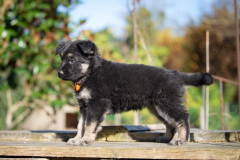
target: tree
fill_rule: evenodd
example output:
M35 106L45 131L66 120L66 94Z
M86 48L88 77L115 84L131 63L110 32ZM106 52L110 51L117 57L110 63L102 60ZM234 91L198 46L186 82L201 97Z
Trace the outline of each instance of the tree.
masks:
M69 34L70 30L68 27L69 22L68 17L68 12L59 12L58 9L59 5L67 8L67 10L74 6L79 1L62 0L64 1L51 1L45 0L35 1L27 0L23 1L13 0L4 0L0 2L1 6L0 21L0 32L2 37L0 40L0 57L0 93L1 97L0 102L1 106L0 110L2 120L0 122L4 122L3 118L7 118L6 127L7 129L11 129L24 119L34 107L47 103L54 107L60 107L64 102L69 103L73 103L70 92L69 87L71 84L62 82L57 76L57 69L60 63L60 59L55 57L55 48L62 38L69 40ZM3 129L5 128L4 124L1 124L0 128ZM19 114L26 115L19 118Z
M187 72L206 72L206 31L209 30L210 36L210 74L216 75L230 79L235 80L237 79L237 70L235 33L234 8L232 1L228 0L229 1L218 1L213 5L211 13L207 13L202 16L200 23L198 25L193 22L185 29L185 35L181 41L182 50L174 55L170 55L166 64L165 64L168 68L172 68ZM209 129L221 129L220 121L221 117L219 113L220 109L219 87L216 80L213 85L210 86L210 112ZM194 127L199 127L199 112L202 105L201 88L190 88L189 93L190 115L191 125ZM238 109L236 109L235 103L233 98L235 93L237 96L237 91L236 87L229 84L225 84L224 91L224 96L225 102L230 103L230 114L226 115L229 119L228 129L238 129L238 125L233 121L237 121L238 117ZM175 63L180 64L175 67ZM182 60L182 63L177 62Z
M147 53L145 47L144 49L144 45L146 45L150 55L151 56L153 61L153 65L160 67L163 67L164 62L166 58L169 53L169 48L157 42L158 37L157 37L159 30L158 30L154 20L152 14L147 8L140 6L136 11L136 15L139 41L138 39L138 55L139 59L138 63L143 64L152 65L149 61ZM127 34L126 39L126 43L130 52L127 59L127 63L134 63L132 56L133 54L133 32L132 17L130 14L126 19L128 23L127 27L126 28ZM161 11L158 18L161 24L163 23L164 15ZM144 39L144 44L143 42Z
M186 64L182 68L182 70L190 72L195 72L199 71L203 72L206 71L206 46L205 48L206 40L206 31L209 30L210 36L210 69L212 74L228 78L228 79L237 80L237 65L236 56L235 27L234 12L233 5L232 1L227 1L223 2L219 2L214 5L212 11L214 12L207 14L205 14L202 19L200 24L196 26L193 22L186 30L184 46L184 51L186 52L186 56L184 64Z

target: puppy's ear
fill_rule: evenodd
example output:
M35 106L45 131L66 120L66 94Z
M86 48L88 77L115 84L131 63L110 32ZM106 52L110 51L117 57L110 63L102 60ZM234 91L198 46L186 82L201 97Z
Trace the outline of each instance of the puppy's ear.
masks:
M89 41L81 41L77 44L81 51L85 54L90 55L94 55L94 54L96 51L96 47L94 43L88 40Z
M62 56L63 53L65 49L66 49L70 46L71 42L62 42L56 47L55 54L55 55L60 54Z

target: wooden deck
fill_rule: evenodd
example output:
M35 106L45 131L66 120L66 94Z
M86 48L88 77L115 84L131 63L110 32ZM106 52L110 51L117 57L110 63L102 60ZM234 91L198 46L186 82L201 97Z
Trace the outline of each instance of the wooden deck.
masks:
M47 158L56 157L67 157L90 158L112 158L117 159L122 158L129 159L133 158L136 159L239 159L240 149L240 143L189 143L184 146L172 146L165 144L156 143L150 142L95 142L92 146L88 147L74 146L69 146L64 142L33 142L29 141L25 142L19 141L0 141L0 155L6 158L9 156L12 157L18 156L16 157L43 157Z
M75 158L92 159L90 158L99 159L107 158L114 159L193 159L240 159L240 131L204 131L197 129L191 129L188 144L183 146L173 146L166 144L156 143L155 140L158 136L163 135L165 131L161 126L105 126L102 131L98 133L97 141L91 146L86 147L78 146L69 146L65 144L67 140L75 136L77 132L76 130L68 131L0 131L0 158L12 158L16 157L33 158L46 158L50 159L55 158Z

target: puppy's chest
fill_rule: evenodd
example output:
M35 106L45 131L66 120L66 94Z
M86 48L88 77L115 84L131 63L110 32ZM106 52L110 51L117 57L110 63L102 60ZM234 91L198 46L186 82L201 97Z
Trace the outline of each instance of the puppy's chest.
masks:
M88 87L83 87L83 89L82 87L80 91L76 91L76 96L75 94L76 99L80 100L84 100L84 101L88 102L92 97L91 89L87 88Z

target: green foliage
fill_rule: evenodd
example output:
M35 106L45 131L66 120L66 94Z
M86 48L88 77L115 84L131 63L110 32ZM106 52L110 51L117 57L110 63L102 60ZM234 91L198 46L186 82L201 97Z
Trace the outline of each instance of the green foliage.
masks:
M7 99L6 94L7 93L1 92L0 93L0 104L1 102L0 111L0 130L2 130L6 128L5 121L6 116L8 107L6 99Z
M121 124L124 125L133 125L134 123L134 111L130 111L122 113Z
M158 37L156 33L163 31L161 30L157 30L157 28L153 19L151 12L146 9L147 8L141 7L137 10L136 14L137 20L137 24L142 36L148 48L148 50L155 66L162 67L163 67L166 58L170 52L170 48L168 46L161 44L157 41ZM134 57L133 36L133 32L132 17L130 14L127 18L127 20L128 24L126 28L128 34L126 40L127 43L129 48L131 57L127 59L126 63L134 63ZM141 64L151 65L147 57L146 51L144 50L143 45L139 38L138 39L138 44L137 42L138 50L138 63ZM163 23L164 15L165 14L159 14L159 19L161 19L160 23ZM140 37L139 33L138 37Z
M221 113L220 94L219 82L214 80L214 84L209 87L209 96L210 94L209 100L210 98L209 105L209 129L212 130L221 130ZM230 84L226 84L226 88L224 91L224 98L225 104L224 102L225 112L224 116L225 120L225 128L231 130L236 130L239 128L238 123L238 110L236 105L230 106L232 105L228 106L233 102L233 99L235 92L237 88L234 86ZM203 105L202 96L202 88L200 87L198 88L192 87L188 89L189 91L189 105L190 121L191 127L199 128L200 126L200 110ZM225 110L229 108L228 112Z
M201 88L197 88L193 87L188 89L189 91L189 100L188 98L189 104L189 108L190 120L190 124L192 127L196 127L198 128L200 127L200 123L199 119L200 115L200 108L202 107L203 103L201 95L202 94L202 90Z
M155 24L153 20L151 12L144 7L140 7L136 12L136 19L138 27L142 34L144 39L146 40L147 44L150 44L155 43L153 38L154 38L157 31L156 28ZM132 15L128 15L130 16L127 16L127 20L128 26L127 24L126 30L128 35L126 39L127 42L131 48L134 48L133 37L133 22ZM140 41L139 40L138 45L140 45Z
M232 1L224 1L220 2L216 2L216 4L212 6L212 11L203 15L201 19L200 24L190 23L189 26L185 27L185 36L169 40L168 36L162 34L158 37L165 37L165 42L159 39L159 42L163 43L171 48L170 53L164 65L166 68L175 69L181 71L193 73L194 72L206 72L206 31L209 30L210 47L209 45L210 53L210 74L221 76L232 80L237 79L237 66L235 49L236 47L235 39L232 37L235 35L234 28L234 17ZM237 87L225 82L223 89L224 90L225 122L225 129L239 129L239 125L237 125L239 117L238 115L237 98ZM214 80L214 84L210 86L210 96L209 129L213 130L216 129L221 129L221 114L219 82ZM200 127L200 109L203 104L202 99L202 90L200 86L199 88L190 88L189 92L190 122L192 127Z
M147 108L144 108L144 109L140 111L140 124L148 124L163 123L156 118L156 117L151 114Z
M120 62L124 62L123 56L124 56L121 51L120 44L117 38L111 33L110 29L107 28L103 30L96 33L94 41L97 46L99 46L99 51L102 57L106 58L104 59Z
M147 108L145 108L140 111L140 124L147 124L162 123L161 121L160 121L155 117L151 114ZM134 123L134 112L136 111L130 111L126 112L123 112L121 115L121 125L133 125ZM105 123L109 125L114 125L114 115L108 115L107 114Z
M114 115L107 115L105 121L106 124L109 125L114 125Z
M182 42L182 52L179 57L183 63L178 66L178 69L187 72L206 72L206 31L209 30L210 47L209 45L210 53L210 68L211 74L220 76L228 79L237 80L237 66L235 49L236 47L235 39L233 37L235 33L234 30L234 15L232 5L232 1L217 2L212 8L212 12L204 14L199 25L192 23L185 29L186 33ZM225 128L230 129L240 129L236 122L238 118L236 108L237 98L237 87L232 85L228 83L224 83L224 101L225 111L224 115L225 119ZM221 115L219 82L214 80L214 84L210 86L210 92L209 129L221 129ZM198 92L194 91L190 92L190 107L191 122L193 127L199 127L199 111L201 104L200 98L201 96L200 89ZM235 111L231 110L232 106L235 106ZM167 66L171 66L170 62Z
M58 11L58 7L60 4L67 9L70 8L81 1L70 1L66 0L60 1L59 0L53 1L39 0L41 1L32 1L28 0L22 1L12 0L14 1L1 1L1 10L0 27L1 38L0 39L0 85L1 95L5 95L7 90L11 90L13 102L15 104L22 100L28 90L29 96L27 106L23 106L26 110L29 106L40 105L36 102L39 100L52 105L54 107L60 107L65 103L70 103L70 100L74 98L68 94L70 90L71 84L67 83L62 83L60 79L57 76L57 70L60 63L60 58L55 56L55 48L62 38L69 39L68 16L68 12L63 13ZM6 109L8 106L6 99L1 98L0 105L0 113L6 113ZM1 122L4 122L5 117L1 116ZM4 125L1 124L0 129L4 129ZM13 118L14 118L21 113L17 113Z

